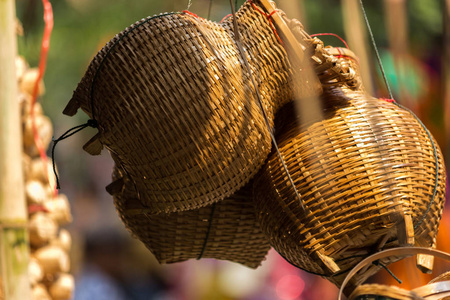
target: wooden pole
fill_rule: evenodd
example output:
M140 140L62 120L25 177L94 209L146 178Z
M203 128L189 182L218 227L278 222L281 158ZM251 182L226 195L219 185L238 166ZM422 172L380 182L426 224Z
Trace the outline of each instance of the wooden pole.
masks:
M15 0L0 0L0 253L1 299L16 300L30 299L30 286L28 276L29 250L28 241L28 233L26 229L27 219L27 213L24 192L24 183L22 165L22 135L20 126L19 109L17 94L17 80L15 70L15 61L17 53L17 44L15 30Z
M369 45L360 5L359 0L341 0L343 13L344 27L346 39L351 50L356 54L359 59L360 65L361 77L365 88L368 94L375 96L370 66L369 52L366 45Z

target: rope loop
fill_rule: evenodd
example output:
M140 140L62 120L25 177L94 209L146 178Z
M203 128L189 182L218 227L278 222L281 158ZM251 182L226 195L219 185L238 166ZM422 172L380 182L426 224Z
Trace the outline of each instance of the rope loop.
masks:
M98 128L98 124L97 120L93 119L89 119L86 123L71 128L61 135L59 138L55 139L54 137L52 138L53 144L51 153L52 159L52 166L56 181L56 189L60 189L59 177L56 170L55 157L55 149L57 144L61 141L70 137L84 129L88 127L97 128Z

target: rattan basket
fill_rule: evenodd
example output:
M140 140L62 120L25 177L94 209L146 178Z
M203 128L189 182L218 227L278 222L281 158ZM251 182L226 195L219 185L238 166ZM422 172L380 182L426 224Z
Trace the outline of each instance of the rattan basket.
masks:
M160 263L172 263L184 261L189 259L212 258L236 262L251 268L257 268L264 259L270 247L266 238L259 228L256 217L251 197L252 191L251 185L245 186L231 196L219 202L194 210L164 214L152 215L146 207L142 206L141 202L145 202L140 199L133 182L116 168L114 177L115 181L107 188L114 197L114 203L120 217L130 232L145 244L148 249L152 252Z
M235 44L232 17L220 24L203 19L188 12L164 14L141 20L114 37L94 58L63 113L73 116L79 107L98 123L98 134L85 146L85 150L93 154L99 154L103 146L116 156L120 163L135 183L150 213L182 211L205 206L231 195L247 183L261 167L270 152L271 142L267 125L255 96L255 90ZM267 17L254 3L246 2L237 13L237 23L250 68L259 90L270 127L273 127L273 116L280 107L293 99L292 93L294 89L306 96L316 92L321 87L305 80L291 81L292 70L287 55Z
M356 289L354 293L350 296L349 300L425 300L450 300L450 281L446 281L444 282L431 283L413 290L408 290L394 286L390 286L375 284L368 284L360 286Z
M371 97L365 94L359 80L356 57L349 50L326 48L317 40L316 61L328 64L328 68L318 65L318 75L324 86L324 93L320 100L323 114L320 119L307 123L297 119L296 111L289 103L276 117L278 146L301 198L300 202L288 180L278 156L274 150L254 180L254 197L263 232L267 234L272 246L291 263L307 271L322 275L339 286L348 271L363 258L381 249L408 244L429 247L434 245L445 197L445 170L442 155L437 144L423 125L415 116L395 103ZM352 285L356 286L380 267L373 266L363 276L353 279Z
M389 300L446 300L450 299L450 283L447 272L436 277L426 285L409 290L394 286L390 286L379 284L366 284L358 286L351 294L348 299L351 300L374 300L378 299ZM370 256L361 261L348 275L345 279L337 300L341 300L341 296L347 282L349 282L351 277L356 275L369 265L375 263L379 263L385 259L393 256L402 258L413 255L424 255L435 256L450 262L450 254L430 248L420 248L404 247L385 250ZM408 274L407 281L412 275Z

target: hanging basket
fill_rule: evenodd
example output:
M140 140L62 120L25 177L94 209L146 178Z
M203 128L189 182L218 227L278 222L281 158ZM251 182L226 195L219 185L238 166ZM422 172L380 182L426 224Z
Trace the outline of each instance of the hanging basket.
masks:
M386 299L384 300L417 300L436 299L445 300L450 298L450 284L448 272L440 275L435 278L426 285L410 290L403 289L398 287L378 284L366 284L358 286L351 294L348 299L353 300ZM404 257L412 255L422 255L435 256L450 262L450 254L430 248L414 247L404 247L385 250L366 258L353 268L348 274L344 281L339 293L338 300L341 300L342 293L346 284L350 281L353 276L357 276L358 272L364 271L365 268L371 264L376 263L393 256L400 257Z
M130 232L145 244L148 249L152 252L160 263L172 263L184 261L189 259L212 258L236 262L251 268L257 268L264 259L270 247L266 238L259 229L251 197L252 193L251 185L245 186L235 194L219 202L195 210L154 215L150 213L148 208L144 207L134 185L135 184L116 167L115 172L115 181L107 188L114 197L114 202L120 217Z
M287 105L276 117L276 127L278 147L292 177L300 199L288 180L276 151L270 154L267 162L255 178L254 185L254 198L263 232L267 235L272 246L291 263L307 271L324 276L339 286L349 270L365 257L381 249L397 246L413 245L429 247L434 246L445 198L445 168L441 152L436 142L421 122L410 112L395 103L371 97L364 93L358 73L356 56L348 50L324 48L321 42L317 41L315 60L328 65L325 69L318 64L317 73L324 87L324 93L320 100L322 116L306 123L298 119L294 105ZM352 284L356 286L381 267L373 265L362 277L354 278ZM423 268L431 268L427 262Z
M219 24L206 20L188 12L163 14L139 21L114 37L94 58L63 113L73 116L79 107L98 123L98 134L85 145L85 150L92 154L99 154L104 146L114 155L134 182L149 213L166 213L193 209L214 203L231 195L245 185L257 172L270 152L271 144L268 128L273 126L273 116L280 107L293 99L292 93L294 89L305 95L315 93L321 87L305 80L291 82L292 69L286 53L268 17L254 3L246 2L237 13L237 21L242 43L250 64L250 68L262 98L262 103L268 119L266 123L256 98L254 89L235 42L232 17ZM305 48L309 42L298 40L298 45Z

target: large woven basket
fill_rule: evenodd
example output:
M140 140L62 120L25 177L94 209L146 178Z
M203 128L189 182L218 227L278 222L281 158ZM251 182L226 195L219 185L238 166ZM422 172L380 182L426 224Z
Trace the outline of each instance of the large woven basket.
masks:
M219 202L194 210L164 214L152 215L146 207L142 206L141 202L145 202L140 199L133 182L116 167L114 174L115 180L108 189L114 196L114 202L120 217L130 232L145 244L148 249L152 252L160 263L172 263L184 261L189 259L212 258L236 262L251 268L257 268L264 259L270 247L266 237L261 231L257 222L251 197L252 193L251 185L245 186L231 196Z
M98 123L98 133L84 148L92 154L99 154L103 146L115 155L136 185L150 213L171 212L196 208L210 204L231 195L247 183L257 172L270 152L271 140L247 70L244 65L234 39L232 17L218 25L187 12L164 14L141 20L114 37L94 58L63 113L73 116L79 107ZM237 13L237 23L250 68L262 98L262 104L267 115L269 127L273 127L273 116L280 107L293 99L292 93L294 89L305 95L317 92L318 86L304 80L291 81L292 70L287 55L267 17L254 3L246 2Z
M391 102L374 98L364 93L358 76L357 61L353 53L345 49L324 49L322 43L318 41L315 61L324 62L330 66L325 69L318 64L318 75L324 86L324 95L320 98L323 115L309 124L297 119L296 110L288 104L276 117L278 146L300 196L301 202L287 179L279 158L275 151L271 153L266 164L254 179L254 197L263 231L268 235L271 245L290 262L307 271L322 275L339 286L348 270L365 257L381 249L408 244L429 247L434 245L445 197L445 170L442 155L436 142L420 121L408 111ZM356 286L380 267L374 266L361 276L353 278L352 285Z

